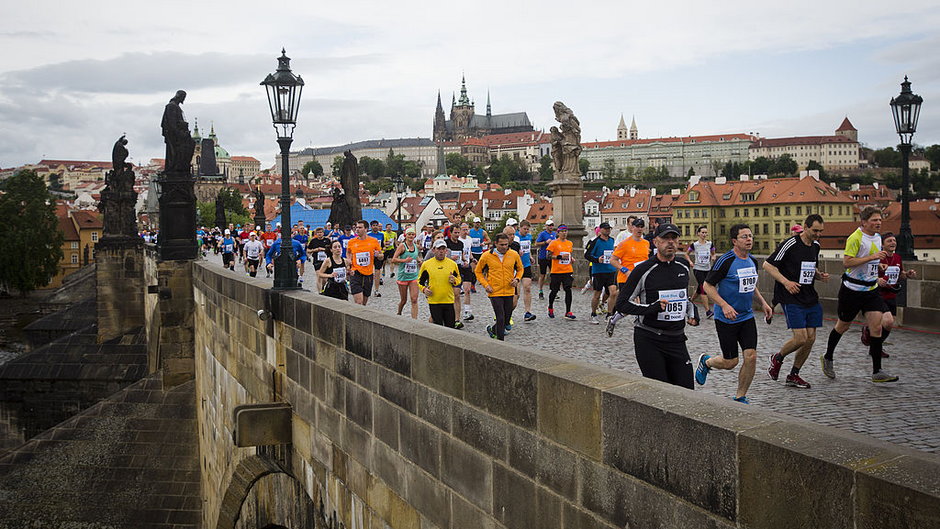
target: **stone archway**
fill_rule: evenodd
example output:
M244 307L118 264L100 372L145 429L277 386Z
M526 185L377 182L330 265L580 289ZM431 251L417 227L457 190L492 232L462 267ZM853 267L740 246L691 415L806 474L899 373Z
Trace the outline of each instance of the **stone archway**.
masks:
M256 455L241 461L236 468L223 497L218 518L215 525L216 529L319 529L323 525L318 523L318 514L313 501L300 482L271 459Z

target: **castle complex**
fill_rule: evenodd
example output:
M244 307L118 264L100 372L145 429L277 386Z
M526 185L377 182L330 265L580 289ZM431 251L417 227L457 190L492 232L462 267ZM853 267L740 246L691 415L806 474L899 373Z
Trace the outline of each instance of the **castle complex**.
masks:
M473 137L481 137L486 135L522 132L528 132L534 130L525 112L518 112L492 115L489 94L487 94L486 115L476 115L474 102L468 97L465 78L462 78L460 98L453 97L450 113L450 119L446 119L442 105L440 92L438 96L433 128L433 138L434 142L445 141L459 141Z

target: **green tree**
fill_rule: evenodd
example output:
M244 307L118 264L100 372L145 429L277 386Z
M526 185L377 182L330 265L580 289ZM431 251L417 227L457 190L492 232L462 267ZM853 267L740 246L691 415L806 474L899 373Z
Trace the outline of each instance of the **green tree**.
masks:
M312 160L304 164L301 172L302 172L305 177L307 177L312 173L316 177L323 176L324 170L320 162L316 160Z
M582 176L586 176L587 173L590 169L590 161L582 158L583 159L579 159L579 169Z
M936 170L940 169L940 145L936 144L926 147L925 150L924 155L931 164L931 169Z
M63 234L59 228L55 210L55 203L41 178L33 170L23 170L6 180L5 193L0 198L0 241L0 287L9 290L14 289L24 296L29 292L47 284L57 272L62 256Z
M49 176L49 189L53 191L62 191L63 187L62 178L60 174L56 173L51 173Z
M605 158L602 163L601 173L603 177L610 179L614 178L616 175L616 162L614 158Z
M879 149L873 152L874 162L877 167L894 167L898 168L901 167L901 153L892 147L887 147L882 149Z
M538 172L540 181L548 181L553 179L554 172L553 161L549 155L543 155L540 160L540 166ZM579 160L579 164L582 162L587 162L587 160Z
M783 154L774 160L771 169L772 174L787 176L794 175L798 169L798 165L789 154Z
M364 155L359 161L359 165L360 173L367 175L373 180L383 177L387 174L387 169L385 164L382 160L373 158Z
M464 176L471 173L472 165L470 160L466 157L459 153L450 153L445 156L445 164L448 173L460 176Z
M332 175L335 177L339 177L341 175L344 162L345 158L344 156L336 156L333 160L331 167Z
M818 170L819 172L820 179L826 179L827 175L826 171L820 163L814 160L810 160L807 164L806 169L807 171L814 170Z
M772 166L772 160L764 156L760 156L751 162L751 168L754 174L769 174L770 170Z
M250 214L243 204L243 200L239 192L232 188L224 188L220 190L219 194L222 198L226 213L231 212L238 215L247 216Z

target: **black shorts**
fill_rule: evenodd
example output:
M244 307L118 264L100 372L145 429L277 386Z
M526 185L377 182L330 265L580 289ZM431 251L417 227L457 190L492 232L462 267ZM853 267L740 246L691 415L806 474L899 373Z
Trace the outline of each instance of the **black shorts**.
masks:
M693 270L694 276L697 282L697 287L696 294L704 294L704 290L703 286L706 278L709 272L700 270Z
M591 279L593 290L600 292L607 288L616 285L617 272L611 272L609 273L604 273L592 274Z
M544 276L550 269L551 260L546 258L545 259L539 258L538 262L540 274Z
M883 298L884 303L893 316L897 316L897 299L893 298L887 299L888 298Z
M458 267L460 274L462 283L474 283L476 278L472 268L468 267Z
M838 317L840 321L847 322L853 322L859 312L865 313L873 311L876 312L887 312L888 308L880 294L876 290L864 291L856 291L849 289L843 284L840 288L838 295Z
M357 271L352 274L349 281L350 289L349 287L350 293L354 295L358 294L362 294L366 297L370 297L372 292L374 280L372 275L366 275L362 274Z
M550 275L550 289L556 292L560 288L567 290L571 288L573 281L573 277L572 273L554 273Z
M738 358L739 350L756 349L758 341L757 326L753 317L742 322L731 324L716 320L715 325L723 358L728 359Z
M259 263L260 259L246 259L248 267L253 267L257 270L259 266Z
M533 276L532 271L532 267L531 265L529 266L524 268L523 271L523 278L530 278L530 280Z
M235 258L235 254L233 253L223 253L222 256L223 266L228 266L229 264L234 262Z

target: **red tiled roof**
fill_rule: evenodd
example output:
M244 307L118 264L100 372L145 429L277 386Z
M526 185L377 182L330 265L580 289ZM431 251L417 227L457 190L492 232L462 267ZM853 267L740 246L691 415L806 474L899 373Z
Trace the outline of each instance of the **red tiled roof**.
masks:
M831 136L810 136L798 137L776 138L761 138L751 143L751 148L762 148L783 147L797 145L817 145L841 143L845 144L857 142L848 137L835 135Z
M846 116L841 125L836 130L836 132L847 131L858 131L851 123Z
M596 142L585 142L581 144L584 149L591 149L611 147L623 147L656 143L686 143L715 142L737 140L753 140L756 138L750 134L736 133L726 134L661 138L654 138L631 140L620 140Z
M517 145L524 146L537 145L543 142L544 133L537 131L531 131L529 132L524 132L500 134L483 136L481 139L485 145L490 147L495 146L506 146Z
M615 190L607 195L599 209L601 215L616 213L648 213L650 204L650 190L637 190L634 197L630 197L630 193L627 189L622 197L619 194L619 190Z
M71 215L80 229L89 228L103 228L102 218L95 212L83 210L71 210Z
M253 157L249 156L231 156L231 160L234 161L252 161L261 163L260 162L260 161Z
M80 238L71 219L67 217L59 216L58 221L60 230L63 232L65 241L76 241L80 240Z
M811 177L801 179L795 177L763 180L729 181L723 184L712 182L701 182L689 188L675 198L674 206L688 206L692 207L742 205L766 205L783 202L805 202L850 203L854 201L850 198L842 195L832 187ZM698 192L698 200L690 202L689 197L692 191ZM742 194L754 194L754 199L746 201L742 200Z
M539 201L532 205L526 218L530 223L537 224L542 224L553 216L553 204L547 201Z
M43 165L50 167L61 165L86 168L97 167L106 167L110 168L112 165L112 161L92 161L70 160L51 160L43 159L45 160L40 160L39 165Z

